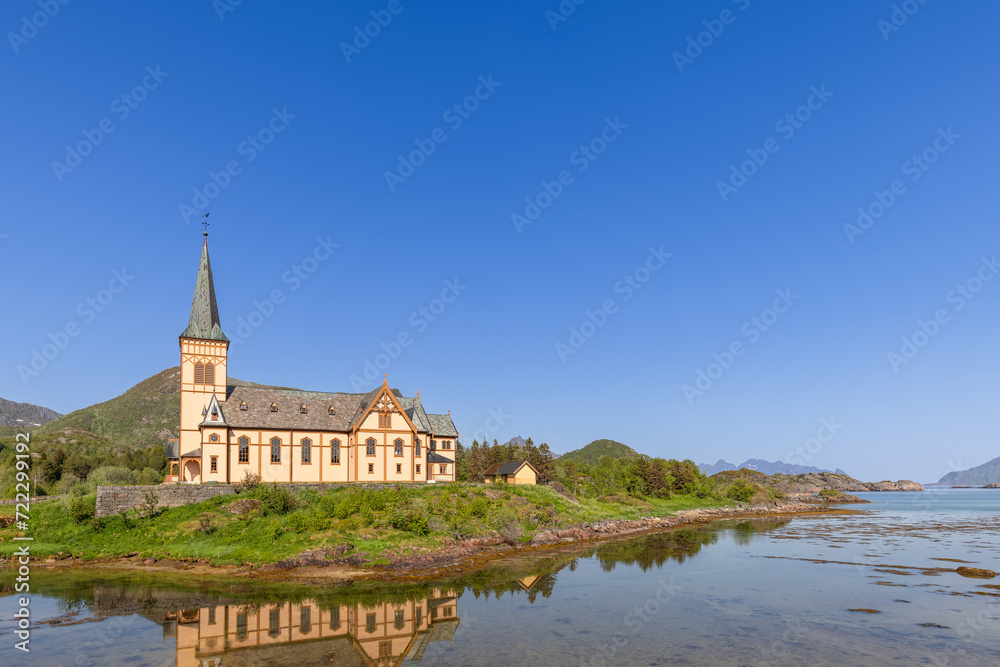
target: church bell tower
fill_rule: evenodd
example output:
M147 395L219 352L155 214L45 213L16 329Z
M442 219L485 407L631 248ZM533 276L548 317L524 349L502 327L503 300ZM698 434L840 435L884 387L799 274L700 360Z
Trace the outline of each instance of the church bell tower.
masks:
M181 357L180 366L180 432L179 453L181 461L181 476L186 481L201 481L200 459L197 463L197 477L191 460L185 463L184 458L197 452L201 446L201 433L199 427L204 418L203 411L211 402L213 395L220 404L225 404L227 388L227 355L230 342L221 329L207 242L207 224L204 239L188 326L179 336Z

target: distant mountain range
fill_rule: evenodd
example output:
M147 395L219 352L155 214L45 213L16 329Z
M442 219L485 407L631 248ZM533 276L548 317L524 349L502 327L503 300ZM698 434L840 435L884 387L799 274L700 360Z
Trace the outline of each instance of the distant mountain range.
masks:
M61 414L48 408L27 403L19 403L0 398L0 425L20 427L39 426L59 418Z
M755 470L764 474L771 475L779 473L793 475L811 473L832 472L837 474L848 475L845 471L839 468L835 470L823 469L814 466L796 465L780 461L772 462L760 459L749 459L738 465L720 459L714 464L699 464L700 471L707 475L712 475L723 471L745 469Z
M992 483L1000 483L1000 456L981 465L962 471L955 471L945 474L934 486L971 485L977 486Z

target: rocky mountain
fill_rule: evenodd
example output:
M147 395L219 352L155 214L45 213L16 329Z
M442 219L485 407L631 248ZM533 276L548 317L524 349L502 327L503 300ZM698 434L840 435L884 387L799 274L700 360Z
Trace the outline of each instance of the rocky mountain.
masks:
M742 469L733 471L723 471L713 476L728 479L745 479L758 482L788 495L812 495L824 490L831 490L847 493L885 491L923 491L924 487L920 484L910 480L870 482L862 482L843 473L815 472L792 475L779 473L768 475L750 469Z
M810 466L791 464L780 461L772 462L760 459L749 459L738 465L732 464L720 458L715 464L699 464L699 468L703 474L712 475L723 471L745 469L754 470L768 475L779 474L795 475L809 473L833 472L847 476L846 472L838 468L836 471Z
M0 426L26 427L43 425L62 416L62 415L48 408L27 403L19 403L0 398Z
M1000 456L981 465L962 471L953 471L943 476L934 486L973 485L977 486L995 483L1000 483Z

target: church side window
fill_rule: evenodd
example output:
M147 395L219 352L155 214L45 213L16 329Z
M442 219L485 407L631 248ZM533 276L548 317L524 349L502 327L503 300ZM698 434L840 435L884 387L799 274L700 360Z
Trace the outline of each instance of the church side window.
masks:
M403 456L403 440L397 438L394 442L394 454L397 456Z
M301 442L301 462L304 464L311 464L311 439L307 438L303 438Z
M270 458L272 464L279 463L281 462L281 439L276 437L271 439L270 443L271 447L271 451Z
M341 443L339 439L334 439L331 443L331 464L340 464L340 449Z
M277 637L280 633L280 608L275 608L270 610L269 615L269 627L268 634L272 637Z
M415 438L414 440L415 452L415 456L420 458L421 454L421 442L419 438Z
M249 463L249 437L243 436L238 439L238 463Z
M376 453L376 441L372 438L368 438L366 441L366 454L373 457Z
M308 634L311 630L311 607L302 607L300 611L300 630L302 634Z

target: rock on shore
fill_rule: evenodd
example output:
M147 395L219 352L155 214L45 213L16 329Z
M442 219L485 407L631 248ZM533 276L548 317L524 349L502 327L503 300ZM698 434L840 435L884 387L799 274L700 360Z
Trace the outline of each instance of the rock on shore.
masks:
M822 490L827 489L848 493L882 491L901 491L912 492L923 491L924 487L919 483L909 480L870 482L862 482L846 475L834 473L807 473L798 475L792 475L776 474L772 476L769 485L784 493L791 495L818 493Z

